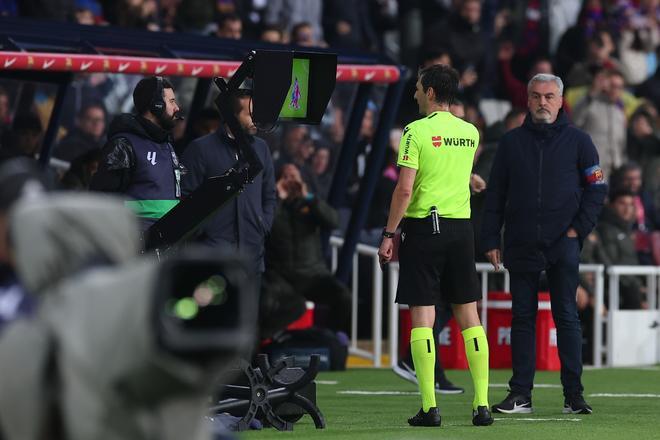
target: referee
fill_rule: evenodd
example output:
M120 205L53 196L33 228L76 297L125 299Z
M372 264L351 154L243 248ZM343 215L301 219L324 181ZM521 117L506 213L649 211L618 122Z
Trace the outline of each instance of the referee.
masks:
M398 160L401 171L392 198L388 221L379 251L381 264L386 264L392 259L394 233L403 218L399 255L400 273L396 302L409 305L412 319L411 351L422 400L422 409L407 422L414 426L441 426L441 417L435 401L434 379L435 345L432 329L435 317L435 305L441 292L447 302L451 303L455 318L461 328L475 391L473 403L473 424L479 426L492 425L487 395L489 354L487 339L479 318L476 302L481 296L475 267L473 231L470 221L470 178L473 160L479 141L479 131L471 124L453 116L448 110L458 91L458 73L447 65L434 65L420 70L414 96L421 114L426 116L405 127L401 141Z

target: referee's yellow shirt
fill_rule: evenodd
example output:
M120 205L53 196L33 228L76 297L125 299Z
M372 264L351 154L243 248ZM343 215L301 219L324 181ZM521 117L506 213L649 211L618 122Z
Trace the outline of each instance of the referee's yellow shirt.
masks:
M415 218L423 218L428 216L432 206L436 207L440 216L447 218L466 219L470 218L470 192L469 183L475 153L479 144L479 132L475 126L445 111L438 111L411 123L404 128L401 140L397 165L417 170L410 203L404 217Z

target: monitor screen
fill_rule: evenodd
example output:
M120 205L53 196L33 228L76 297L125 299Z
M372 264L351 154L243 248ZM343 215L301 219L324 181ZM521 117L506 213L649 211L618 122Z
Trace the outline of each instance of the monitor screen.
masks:
M307 118L308 107L309 89L310 60L305 58L294 58L293 60L291 84L283 105L279 115L281 119L286 119L291 120Z

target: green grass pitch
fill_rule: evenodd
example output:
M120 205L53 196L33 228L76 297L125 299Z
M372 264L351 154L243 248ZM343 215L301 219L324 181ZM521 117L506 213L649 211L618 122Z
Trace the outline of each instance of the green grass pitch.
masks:
M317 379L322 382L317 387L317 401L326 419L327 429L317 431L308 415L294 425L294 432L277 432L272 428L240 434L242 439L345 439L349 440L376 439L452 439L469 440L502 439L511 440L522 439L545 440L616 439L635 440L660 439L660 368L584 370L585 399L595 409L592 415L562 415L563 400L558 372L537 372L535 383L542 386L534 390L533 397L534 414L528 415L496 415L496 422L491 427L474 427L471 423L472 384L468 371L453 370L448 372L449 379L467 389L463 395L436 395L442 416L442 428L415 428L407 426L406 419L416 413L420 406L420 398L416 393L416 386L399 378L387 369L354 369L343 372L321 373ZM501 400L507 394L505 386L510 376L509 370L491 370L490 404ZM345 394L346 391L390 391L403 393L398 395ZM593 394L640 394L646 397L606 397Z

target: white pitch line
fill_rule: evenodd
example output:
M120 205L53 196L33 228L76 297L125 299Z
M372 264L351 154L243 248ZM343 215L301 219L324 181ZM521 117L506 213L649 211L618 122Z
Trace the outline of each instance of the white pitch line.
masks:
M583 419L575 418L494 418L494 420L499 421L563 421L578 422L582 420Z
M656 366L648 366L646 367L620 367L621 370L632 371L660 371L660 367ZM602 367L596 367L589 365L583 367L583 370L588 371L600 371L605 369Z
M336 385L340 382L336 381L330 380L316 380L315 382L316 384L325 385Z
M594 394L589 394L589 397L620 397L641 398L660 398L660 394L644 394L622 393L596 393Z
M349 390L344 391L338 391L337 394L360 395L393 395L391 396L400 395L419 395L419 392L397 391L367 391Z
M555 384L534 384L533 388L561 388L561 385ZM491 383L493 384L489 384L490 389L491 388L508 388L510 384Z

